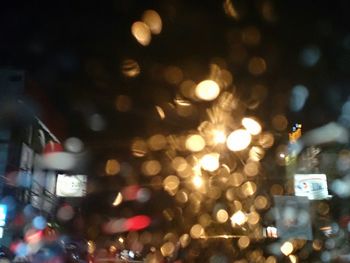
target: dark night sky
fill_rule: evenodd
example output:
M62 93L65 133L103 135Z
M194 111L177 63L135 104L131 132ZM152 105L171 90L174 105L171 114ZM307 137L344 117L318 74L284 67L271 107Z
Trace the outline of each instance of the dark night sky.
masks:
M135 111L142 110L151 103L152 97L148 91L158 84L145 73L156 63L163 65L183 65L190 61L198 67L193 78L200 78L207 72L207 64L213 56L226 57L228 52L226 34L229 29L253 25L257 26L262 32L262 44L250 52L271 58L269 74L263 80L272 85L270 89L288 91L295 83L304 83L312 92L309 103L302 115L310 119L314 108L320 108L328 118L332 118L338 109L337 101L325 100L333 90L343 98L348 80L349 66L349 43L347 11L349 5L347 1L286 1L275 3L276 22L271 23L263 22L257 8L262 1L236 1L235 3L244 16L237 23L224 16L221 1L182 1L89 1L59 1L54 4L44 1L25 2L19 1L11 1L2 6L0 27L1 37L1 62L3 66L8 66L27 70L29 77L38 83L50 96L55 107L65 116L74 116L74 106L84 95L88 101L97 94L101 97L101 101L110 94L129 93L135 97ZM152 7L161 14L163 21L163 32L154 38L150 46L142 47L133 38L130 33L130 25L139 18L144 10ZM120 62L127 57L135 58L144 69L143 74L135 81L127 81L120 75ZM312 45L319 47L321 51L321 59L315 67L308 69L299 64L298 58L302 48ZM87 69L92 64L102 68L108 81L104 91L96 88ZM232 70L237 73L237 81L244 81L247 74L242 66L231 66ZM70 132L78 133L72 122ZM315 126L324 120L315 120ZM148 102L137 100L144 99L147 95Z

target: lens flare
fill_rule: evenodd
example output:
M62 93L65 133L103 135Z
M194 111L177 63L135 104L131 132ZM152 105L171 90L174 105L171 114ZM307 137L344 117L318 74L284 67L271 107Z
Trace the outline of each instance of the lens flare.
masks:
M136 77L140 74L141 70L141 69L137 61L132 59L125 59L122 63L121 68L122 74L127 77L132 78Z

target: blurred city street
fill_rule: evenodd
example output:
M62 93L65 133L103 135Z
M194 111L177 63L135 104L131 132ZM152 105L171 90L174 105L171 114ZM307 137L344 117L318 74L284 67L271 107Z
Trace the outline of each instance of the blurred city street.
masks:
M350 21L348 17L350 1L234 0L162 0L20 1L14 0L2 4L0 21L0 263L20 262L53 263L143 262L148 263L256 263L350 262Z

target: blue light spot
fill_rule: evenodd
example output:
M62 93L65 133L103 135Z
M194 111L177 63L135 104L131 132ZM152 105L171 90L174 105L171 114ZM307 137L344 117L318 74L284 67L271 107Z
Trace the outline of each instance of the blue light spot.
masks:
M15 252L17 256L22 257L28 256L27 255L29 251L28 247L26 243L20 243L16 248Z
M33 220L32 222L34 227L37 229L41 230L45 229L45 228L47 224L47 223L46 219L42 216L36 216Z
M291 94L289 102L290 109L295 112L299 111L303 108L306 101L309 95L309 91L308 90L305 86L301 85L297 85L295 86L294 86L291 92Z
M301 51L300 58L301 64L307 67L311 67L315 66L318 62L321 56L321 52L319 48L315 46L310 46L305 48Z
M15 199L11 196L5 196L1 201L1 203L5 204L7 207L9 212L12 211L14 211L16 207L16 203Z

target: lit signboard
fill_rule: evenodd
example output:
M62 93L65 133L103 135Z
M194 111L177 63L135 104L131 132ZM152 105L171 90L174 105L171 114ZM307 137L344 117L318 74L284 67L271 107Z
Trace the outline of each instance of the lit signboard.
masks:
M306 197L310 200L318 200L325 199L329 197L328 194L327 179L325 174L295 174L294 177L294 187L295 195L298 196L302 196Z
M4 227L6 223L7 211L7 205L3 204L0 204L0 238L3 238L4 230L3 226Z
M56 195L62 197L80 197L85 196L86 192L87 175L76 175L58 174L57 178L56 191Z
M3 204L0 204L0 224L1 228L3 226L5 226L6 217L7 213L7 206Z

